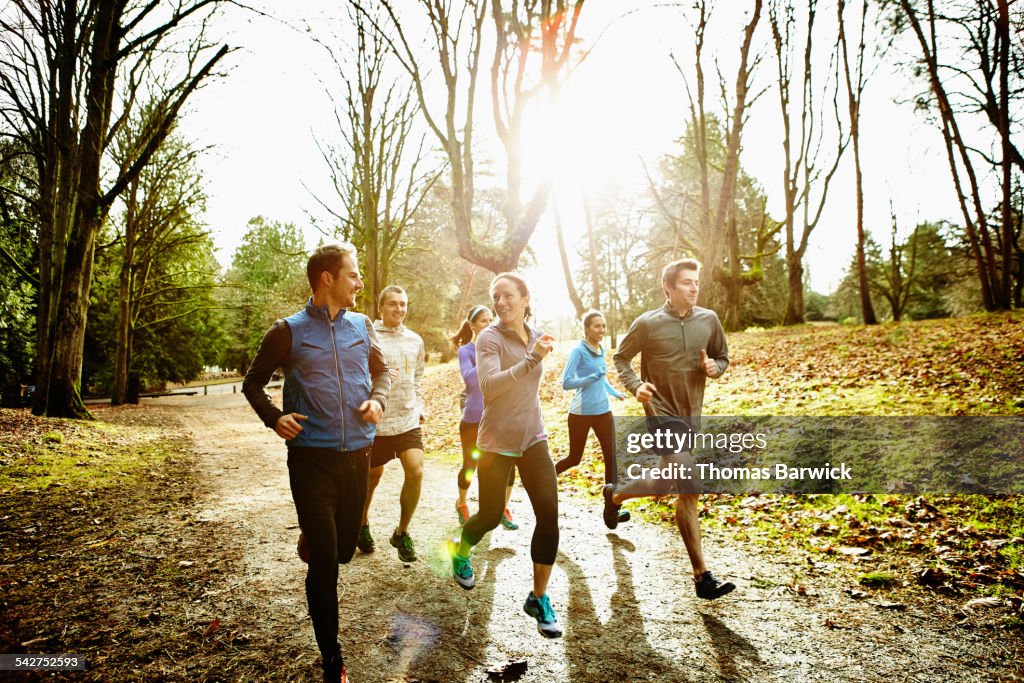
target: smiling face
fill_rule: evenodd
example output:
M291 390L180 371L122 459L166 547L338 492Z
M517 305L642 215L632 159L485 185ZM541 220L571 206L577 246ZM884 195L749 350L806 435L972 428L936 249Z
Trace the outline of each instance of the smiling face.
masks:
M492 322L492 316L490 310L484 309L478 313L474 319L470 322L470 326L473 332L474 338Z
M347 309L352 308L356 305L356 295L365 287L360 277L356 258L346 253L341 259L342 265L336 274L325 271L320 275L326 297L325 303L329 305Z
M605 336L607 327L604 317L600 315L595 315L589 319L584 331L586 339L595 346L599 344Z
M397 327L403 322L407 312L407 295L400 292L391 291L386 293L380 307L381 318L385 326L390 327Z
M685 268L678 271L673 286L664 286L666 296L671 306L681 314L685 314L696 305L700 289L699 272L695 270Z
M492 285L491 291L494 309L500 321L507 325L520 325L524 322L526 309L529 304L529 294L524 295L520 290L518 283L508 278L501 278Z

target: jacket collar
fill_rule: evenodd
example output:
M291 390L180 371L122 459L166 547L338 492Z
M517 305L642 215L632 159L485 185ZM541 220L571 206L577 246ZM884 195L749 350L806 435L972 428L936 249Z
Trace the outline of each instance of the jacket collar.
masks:
M516 332L506 325L499 319L496 323L492 323L492 326L505 336L517 339L521 342L522 340ZM524 322L524 326L528 334L531 343L535 343L542 333L535 328L531 327L528 323Z
M581 340L581 341L581 346L594 356L602 356L604 353L603 347L599 344L596 348L590 342L585 339Z
M305 311L310 317L329 322L332 322L329 315L328 305L324 304L317 306L313 306L313 298L309 297L305 306ZM343 318L348 309L342 308L336 317L336 319Z
M381 319L376 319L373 324L374 329L376 332L380 332L399 335L403 334L407 329L403 322L396 327L390 327L385 325Z
M690 317L698 307L696 306L691 307L685 315L681 315L667 300L661 309L668 314L680 319L684 320Z

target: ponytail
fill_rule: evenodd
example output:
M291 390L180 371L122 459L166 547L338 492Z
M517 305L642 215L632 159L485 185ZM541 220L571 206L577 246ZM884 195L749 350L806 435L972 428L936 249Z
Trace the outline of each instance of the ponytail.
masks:
M457 348L473 340L474 333L471 324L480 313L489 310L487 306L481 305L477 305L471 308L466 318L457 333L450 338L451 343Z
M472 340L473 336L473 331L469 320L465 320L458 332L450 338L451 343L457 348L458 348Z

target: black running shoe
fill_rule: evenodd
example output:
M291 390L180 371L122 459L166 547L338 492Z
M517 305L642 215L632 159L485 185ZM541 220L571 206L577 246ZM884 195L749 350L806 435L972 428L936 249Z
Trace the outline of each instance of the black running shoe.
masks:
M603 489L604 503L603 516L603 520L607 528L612 530L616 528L620 520L620 505L615 504L612 500L616 487L614 484L606 484Z
M396 530L389 539L390 544L397 549L399 558L404 562L412 562L417 560L417 555L415 551L413 541L407 531L399 534Z
M710 571L706 571L700 575L700 580L694 579L696 595L703 599L713 600L723 596L733 591L736 587L732 582L721 582L714 578Z
M373 553L375 549L375 543L368 525L362 525L358 535L356 545L359 550L364 553Z
M324 679L325 683L351 683L346 670L342 657L338 654L324 661L323 668Z

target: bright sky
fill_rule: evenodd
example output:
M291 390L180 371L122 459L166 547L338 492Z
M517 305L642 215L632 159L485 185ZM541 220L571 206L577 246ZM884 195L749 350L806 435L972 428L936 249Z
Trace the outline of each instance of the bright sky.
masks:
M209 199L207 217L225 265L243 236L247 220L255 214L304 226L311 245L319 237L308 216L324 216L309 191L328 197L327 172L314 138L338 135L320 78L332 78L323 53L305 34L288 27L310 22L318 31L329 23L325 16L344 14L342 1L312 0L298 4L272 3L282 22L238 13L228 16L226 41L242 48L234 56L235 68L227 79L206 86L196 97L183 127L188 134L217 147L203 162ZM669 58L674 52L685 70L693 63L693 33L677 3L590 0L584 8L578 35L593 51L563 90L561 118L568 123L559 141L565 151L559 167L557 196L569 245L581 239L584 228L580 195L583 187L600 188L611 182L645 191L641 158L652 168L684 130L686 95L682 78ZM884 64L869 83L862 113L862 147L867 225L882 243L888 238L891 200L902 228L909 231L918 221L957 217L940 135L907 105L893 102L911 92L905 78ZM823 293L835 287L852 255L855 227L852 155L848 150L819 227L813 235L807 259L812 286ZM745 133L741 163L769 194L769 213L780 218L782 158L777 94L772 90L756 101ZM537 301L540 315L552 318L572 309L565 297L550 208L532 240L540 262L530 275L547 300ZM726 13L719 2L711 21L706 55L717 55L731 91L744 15ZM768 48L769 27L766 9L757 32L764 51L756 89L770 83L775 77L774 57ZM707 65L709 107L719 112L718 86L710 60ZM477 131L493 130L484 95ZM825 2L820 14L822 27L835 21L832 3ZM495 141L483 138L480 151L501 160ZM834 32L821 32L818 38L825 49ZM489 76L481 74L485 96Z

